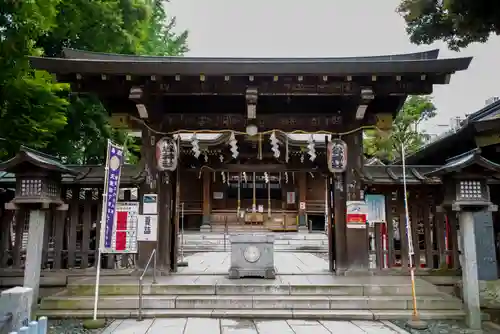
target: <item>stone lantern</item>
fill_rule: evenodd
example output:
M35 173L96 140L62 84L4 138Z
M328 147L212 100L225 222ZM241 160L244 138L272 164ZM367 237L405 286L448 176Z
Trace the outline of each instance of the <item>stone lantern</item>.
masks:
M4 206L9 210L26 209L29 213L29 226L24 279L24 287L33 288L33 306L37 304L44 236L46 211L50 209L67 210L68 206L61 197L61 174L77 175L75 171L65 166L55 158L22 146L19 153L12 159L0 164L0 170L15 174L16 178L15 198Z
M490 271L493 267L496 279L496 263L487 263L486 259L496 258L495 254L491 255L491 247L477 247L481 244L494 244L491 211L497 211L497 206L491 202L488 183L488 179L495 177L500 171L499 165L483 157L479 148L447 160L445 165L427 174L426 176L440 176L442 180L444 189L444 200L440 208L454 214L458 213L458 218L462 249L461 257L463 294L466 311L466 320L471 329L481 329L481 316L479 298L479 272ZM479 240L490 240L490 242L475 243Z

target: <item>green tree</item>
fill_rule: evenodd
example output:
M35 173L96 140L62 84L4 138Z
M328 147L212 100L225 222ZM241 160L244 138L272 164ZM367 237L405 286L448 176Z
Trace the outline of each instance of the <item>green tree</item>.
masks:
M413 44L430 44L438 40L442 40L446 42L451 50L456 50L465 47L474 42L485 43L492 34L500 35L500 2L495 0L402 0L397 10L405 19L407 26L407 31Z
M147 32L147 36L144 48L145 54L161 56L179 56L185 54L188 50L187 43L188 31L184 31L177 35L173 30L175 27L176 21L176 17L170 18L168 17L165 9L165 0L153 0L152 19Z
M186 43L187 31L177 35L172 31L176 18L168 19L163 1L153 0L38 0L34 1L9 1L0 3L0 58L1 62L0 85L0 139L0 159L4 159L16 153L21 143L58 156L68 163L88 164L101 163L104 158L107 138L122 144L127 142L127 148L130 153L129 162L136 160L138 151L137 140L128 137L125 131L111 129L108 112L95 96L69 94L68 86L54 82L50 75L29 69L27 55L61 56L63 47L77 48L90 51L131 54L180 55L187 51Z
M436 115L436 109L430 97L426 96L410 96L407 100L393 122L393 127L391 133L386 133L376 130L371 130L365 131L364 148L365 154L372 157L374 156L385 161L391 161L401 158L401 145L404 145L406 154L416 151L424 144L428 135L418 127L421 123L432 118Z
M147 37L147 31L152 18L151 12L152 8L146 1L138 0L60 0L56 7L57 13L54 27L37 40L37 45L44 49L44 56L60 56L64 47L91 51L130 54L140 54L143 50L143 45Z
M20 144L26 143L35 148L44 148L55 138L57 131L63 128L66 123L66 112L67 102L64 98L67 94L67 85L56 83L51 76L44 72L30 70L27 56L40 54L41 50L35 47L37 39L54 27L55 17L57 13L55 9L60 0L32 0L30 1L2 1L0 5L0 138L0 161L17 153Z
M47 55L59 56L63 48L68 47L97 52L181 56L186 50L187 31L177 35L172 30L175 24L175 17L169 20L164 7L165 1L121 0L62 0L59 6L59 14L56 19L57 24L50 34L46 34L39 42ZM66 161L79 164L97 164L104 160L106 143L109 138L121 144L127 143L128 162L132 163L136 161L140 150L137 144L137 139L127 136L126 131L112 129L109 122L109 113L95 96L84 95L71 97L71 105L68 109L68 125L58 133L57 139L47 147L50 153L57 154ZM72 13L69 20L67 13Z

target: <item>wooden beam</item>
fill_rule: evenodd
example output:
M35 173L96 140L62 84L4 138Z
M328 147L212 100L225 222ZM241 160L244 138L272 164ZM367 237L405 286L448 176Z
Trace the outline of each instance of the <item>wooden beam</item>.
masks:
M72 83L72 89L81 92L97 92L102 96L128 95L131 87L136 86L148 86L150 94L159 95L225 94L230 95L244 95L249 84L258 89L260 95L286 95L290 94L303 95L359 95L364 80L371 80L371 75L352 77L352 81L347 81L348 77L337 77L329 76L326 82L322 76L278 76L278 80L275 81L273 76L254 76L254 81L249 81L250 76L230 76L228 81L225 75L203 76L203 80L198 76L161 76L155 75L153 81L151 76L145 76L135 75L128 78L124 75L107 75L106 80L102 80L102 75L92 75L88 74L77 80L74 75L57 75L58 80ZM403 76L399 82L395 76L386 78L390 80L378 80L370 83L375 94L382 95L398 94L407 95L432 93L432 85L443 80L420 80L420 76Z

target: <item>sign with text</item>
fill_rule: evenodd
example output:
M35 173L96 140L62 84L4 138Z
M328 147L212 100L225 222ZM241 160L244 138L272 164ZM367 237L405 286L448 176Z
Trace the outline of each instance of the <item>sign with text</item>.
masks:
M347 201L346 204L347 209L346 210L346 222L347 228L352 228L365 229L368 216L368 210L365 201Z
M299 207L300 210L305 210L306 208L306 202L300 202Z
M295 204L295 192L287 192L287 204L290 205Z
M105 172L104 189L105 193L103 197L103 208L101 220L101 231L99 243L100 247L103 252L108 252L112 247L113 230L116 216L116 206L119 189L120 178L124 152L122 147L114 144L108 140L107 154Z
M108 253L137 253L137 229L139 213L139 202L118 202L116 205L116 219L113 228L111 248L105 250Z
M137 241L157 241L157 237L158 215L140 215L138 222L137 237Z
M369 223L382 223L386 222L385 201L385 196L380 194L366 194L365 197L365 202L367 207L368 213L367 211L368 216L367 219Z
M158 195L156 194L147 194L143 195L143 214L157 214L158 208L158 203L157 205L158 199Z

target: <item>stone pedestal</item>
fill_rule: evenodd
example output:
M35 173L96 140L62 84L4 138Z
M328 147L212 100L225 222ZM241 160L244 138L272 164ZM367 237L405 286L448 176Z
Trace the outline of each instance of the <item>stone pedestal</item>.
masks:
M1 292L0 303L0 310L3 314L12 313L12 318L11 327L6 332L16 331L23 327L28 326L31 318L31 309L33 302L33 289L26 287L15 287Z
M42 258L43 244L45 225L45 212L41 210L31 210L29 216L29 224L28 239L26 255L26 261L24 275L24 287L33 288L32 307L36 307L38 300L40 280L41 262Z
M274 256L274 237L271 235L259 234L261 235L241 234L230 236L231 246L231 264L229 270L229 278L234 279L245 277L260 277L268 279L275 279Z
M478 271L475 239L474 218L473 212L467 211L463 211L459 213L459 219L462 241L462 260L463 292L464 302L466 313L466 324L472 329L481 329L482 325L481 318L479 292Z

